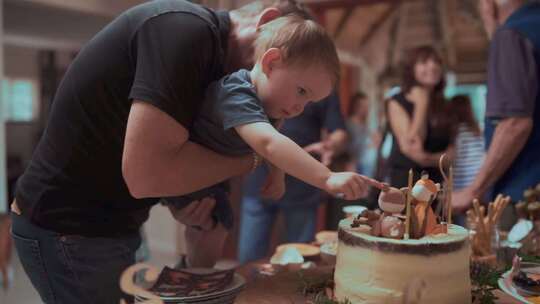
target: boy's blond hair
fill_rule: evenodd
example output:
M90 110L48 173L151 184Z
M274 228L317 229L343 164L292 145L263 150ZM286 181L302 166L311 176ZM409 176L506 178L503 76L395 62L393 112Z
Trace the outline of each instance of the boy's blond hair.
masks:
M340 71L339 61L334 43L323 27L312 20L307 20L301 17L294 15L289 15L278 18L263 25L259 29L259 33L255 43L255 61L257 62L268 49L272 48L276 48L280 49L283 61L289 65L304 64L306 67L315 64L319 64L325 67L332 77L334 85L338 82Z
M264 9L272 7L276 8L280 11L282 15L286 15L293 14L300 16L307 19L312 19L310 11L303 5L295 0L257 0L243 6L239 8L234 10L234 12L244 17L248 17L253 18L260 14Z

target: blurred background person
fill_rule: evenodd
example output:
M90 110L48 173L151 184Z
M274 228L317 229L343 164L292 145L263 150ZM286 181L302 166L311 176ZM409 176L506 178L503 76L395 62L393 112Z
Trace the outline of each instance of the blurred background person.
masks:
M361 174L372 177L376 166L377 146L379 136L377 136L377 132L372 129L369 123L369 119L370 109L369 100L363 92L357 92L350 99L347 121L346 120L347 129L350 135L350 147L349 151L351 160L353 167L352 169Z
M478 122L474 117L469 97L465 95L458 95L452 98L448 106L448 112L453 117L452 122L455 129L455 145L454 168L454 189L459 190L471 184L478 172L483 162L485 155L484 139Z
M468 96L464 95L458 95L453 97L447 107L448 111L452 118L452 124L454 128L455 138L455 153L453 166L454 170L453 180L454 190L460 190L470 185L474 180L484 160L485 152L484 139L479 124L474 116L470 100ZM459 225L465 226L465 218L463 214L456 214L454 217L454 222Z
M485 139L487 148L485 160L474 180L470 185L452 195L452 205L459 213L469 209L474 198L481 199L488 195L487 200L493 200L498 193L510 196L514 203L522 199L524 191L540 182L540 163L537 158L540 153L540 96L539 92L540 79L538 73L540 69L540 61L538 56L540 48L540 37L537 32L540 27L540 1L510 0L504 1L480 0L480 12L486 31L491 38L489 50L487 92L485 120ZM515 208L505 208L500 224L501 230L509 230L516 221Z
M445 86L444 71L441 58L434 48L430 46L421 46L412 50L407 57L403 68L401 92L391 98L387 104L387 115L389 126L388 130L392 134L393 142L391 153L387 161L390 184L395 187L403 187L407 185L408 170L412 168L416 179L420 178L419 173L424 170L428 172L431 179L437 182L441 182L442 178L438 168L438 162L441 155L445 153L451 157L453 153L451 123L445 110L445 99L443 94Z

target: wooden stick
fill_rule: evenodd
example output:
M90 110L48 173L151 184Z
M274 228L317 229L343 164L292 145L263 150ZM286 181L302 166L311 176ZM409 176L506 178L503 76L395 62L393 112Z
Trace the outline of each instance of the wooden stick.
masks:
M494 202L496 204L500 204L502 202L503 196L502 194L498 194L495 199Z
M447 216L448 216L447 220L447 224L450 225L452 224L452 201L453 181L453 166L450 166L449 171L449 179L447 189L448 190L447 197L447 209L448 207Z
M494 220L494 203L490 202L488 205L488 209L487 220L488 228L489 226L491 230L492 228L492 226L496 223L492 220Z
M474 211L470 209L469 210L468 209L466 213L467 219L467 223L472 223L476 222L476 218L474 214ZM470 228L469 226L468 228Z
M480 210L480 207L478 199L474 199L473 202L473 206L479 220L478 221L478 227L477 227L480 233L485 234L486 232L486 227L485 227L482 214Z
M406 199L406 226L404 235L404 239L408 240L410 236L411 214L412 187L413 179L413 170L411 169L409 170L408 179L408 189Z
M493 221L495 224L502 213L503 201L502 203L501 197L502 196L498 195L495 200L494 203L494 210Z
M495 203L491 202L488 205L488 216L490 219L490 221L493 221L494 217L493 218L494 214L494 213L496 209L496 207Z
M509 196L508 196L501 200L500 201L500 206L498 209L496 214L495 215L495 220L494 218L495 223L497 223L502 215L505 209L509 203L511 199Z

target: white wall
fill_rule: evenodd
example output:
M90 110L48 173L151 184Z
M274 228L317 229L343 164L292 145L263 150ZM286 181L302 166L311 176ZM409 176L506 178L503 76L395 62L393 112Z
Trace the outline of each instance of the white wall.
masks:
M182 247L178 248L180 243L183 243L183 229L180 230L178 222L174 220L169 211L168 208L161 205L156 205L151 210L150 216L149 220L145 223L144 228L147 238L149 246L153 254L172 256L176 256L177 249L183 252Z
M4 116L0 108L0 213L3 213L7 211L7 186L6 171L7 173L6 164L6 149L5 130L5 126L3 116ZM3 76L3 24L3 0L0 0L0 83ZM0 102L1 105L1 99Z

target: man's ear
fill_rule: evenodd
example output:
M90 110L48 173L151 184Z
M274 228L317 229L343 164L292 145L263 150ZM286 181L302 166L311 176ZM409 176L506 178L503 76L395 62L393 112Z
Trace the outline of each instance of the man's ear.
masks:
M261 26L281 16L282 14L280 10L276 8L267 8L259 15L259 19L256 25L257 29Z
M268 78L270 73L277 65L281 63L281 53L279 49L277 48L270 48L262 55L261 62L262 71Z

